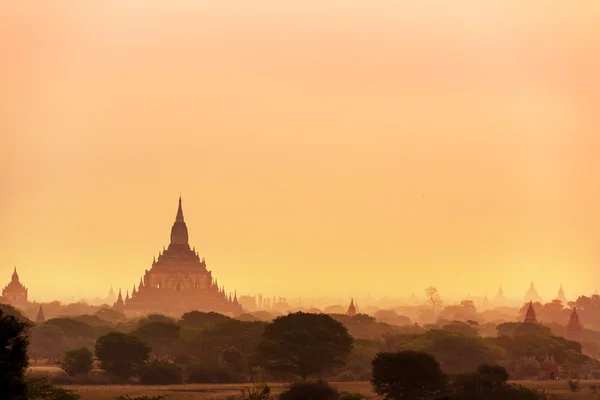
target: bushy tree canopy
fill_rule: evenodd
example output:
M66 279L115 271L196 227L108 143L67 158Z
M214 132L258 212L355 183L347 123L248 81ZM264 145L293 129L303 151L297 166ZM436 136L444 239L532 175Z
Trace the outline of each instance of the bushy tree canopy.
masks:
M121 378L129 378L135 373L136 369L148 360L151 349L149 345L144 341L136 336L120 332L112 332L100 337L96 342L95 351L96 356L100 362L101 368Z
M435 399L443 390L445 386L445 377L441 370L439 363L428 353L407 350L393 353L379 353L372 362L373 370L372 386L374 392L390 400L424 400Z
M352 348L353 340L344 325L325 314L311 314L300 312L279 317L266 326L262 341L258 347L258 360L265 367L271 370L296 374L304 379L309 376L318 376L330 368L344 364Z
M8 399L20 399L25 398L27 391L27 386L25 380L25 372L28 366L27 345L28 347L28 332L29 324L12 315L7 315L0 309L0 390L4 397Z

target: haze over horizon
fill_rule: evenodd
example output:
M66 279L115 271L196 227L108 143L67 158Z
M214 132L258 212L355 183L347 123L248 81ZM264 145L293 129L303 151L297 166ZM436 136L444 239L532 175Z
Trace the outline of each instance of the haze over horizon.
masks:
M130 290L168 240L180 192L191 241L221 284L233 292L282 296L410 296L433 284L444 298L494 295L501 284L507 297L522 297L532 279L544 300L553 300L561 283L568 297L595 291L599 281L600 225L600 15L599 2L473 1L374 2L301 1L182 1L175 4L133 0L29 5L21 3L3 5L0 14L0 164L0 287L8 282L15 265L33 300L105 296L111 285Z

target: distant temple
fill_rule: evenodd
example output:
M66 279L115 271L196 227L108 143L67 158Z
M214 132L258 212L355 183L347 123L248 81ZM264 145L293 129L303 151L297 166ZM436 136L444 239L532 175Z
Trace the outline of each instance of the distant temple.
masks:
M113 304L116 300L117 299L112 286L111 287L107 296L106 299L105 298L107 304Z
M523 323L530 323L537 324L537 319L535 311L533 306L533 302L530 301Z
M574 341L578 341L581 335L584 326L580 322L576 307L575 307L572 312L568 323L565 330L565 338Z
M561 284L558 292L557 299L558 300L560 300L562 304L566 306L567 304L567 299L566 299L562 285Z
M4 288L2 292L2 297L8 301L10 305L17 306L24 306L28 304L28 289L23 286L19 280L19 277L15 266L11 281Z
M559 380L559 370L555 360L553 356L550 357L546 354L545 358L540 365L540 369L539 376L540 380Z
M353 298L351 301L346 313L346 315L350 316L351 317L355 316L357 313Z
M535 288L533 281L532 281L530 285L530 287L526 293L524 298L525 302L542 302L542 299Z
M502 305L506 303L506 299L504 295L502 286L500 286L496 295L493 301L494 304L497 305Z
M151 269L146 271L137 288L134 286L132 293L123 299L121 289L113 308L134 315L141 315L153 312L176 315L195 310L208 312L212 311L228 315L237 315L244 312L237 298L237 294L226 294L224 287L219 287L216 279L213 279L211 271L207 270L205 260L201 259L195 249L191 249L188 243L188 230L185 222L180 198L176 218L171 230L171 239L168 248L159 253L158 258L154 259Z
M46 320L41 304L38 311L38 312L36 316L35 322L38 323L45 322Z
M487 296L487 293L486 293L484 298L480 303L480 307L485 310L489 308L490 306L490 302Z

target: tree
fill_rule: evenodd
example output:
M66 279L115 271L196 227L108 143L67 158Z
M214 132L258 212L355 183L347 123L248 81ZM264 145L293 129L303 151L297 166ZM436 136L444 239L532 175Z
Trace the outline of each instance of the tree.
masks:
M526 379L539 376L540 364L535 357L522 357L516 362L515 369L515 377L519 379Z
M548 398L545 394L517 385L512 385L508 383L508 373L505 368L497 365L482 365L473 373L462 374L454 377L447 390L447 399L452 400L504 400L508 399L515 400L543 400Z
M56 386L48 382L46 378L39 378L35 379L29 379L27 383L28 400L78 400L81 396L76 392Z
M28 329L30 325L14 316L5 314L0 309L0 387L2 390L3 398L10 400L15 399L24 399L27 395L27 387L25 379L25 373L28 366L27 348L28 344Z
M445 386L445 377L441 370L439 363L428 353L407 350L394 353L378 353L372 362L373 372L372 384L374 392L382 396L387 400L424 400L433 399L442 392Z
M27 318L20 310L9 304L0 304L0 311L6 316L12 316L16 318L16 319L20 321L28 324L32 324L32 321Z
M87 374L92 370L93 364L93 353L89 349L85 347L80 347L82 348L73 349L66 352L64 357L61 363L61 368L68 374L72 376L79 375L83 375Z
M35 359L43 358L51 360L55 360L59 359L66 349L66 339L62 329L52 325L41 324L33 327L30 332L30 352L31 358Z
M459 321L452 321L452 322L443 326L443 329L449 331L461 334L462 335L470 337L477 337L479 334L477 327L474 325Z
M180 326L173 322L163 321L144 322L135 329L131 334L140 338L147 342L151 347L154 354L160 359L166 358L173 355L174 349L179 339Z
M182 378L183 372L181 366L165 361L156 360L140 368L139 374L141 383L149 385L164 385L182 383Z
M126 379L130 377L135 373L136 369L147 361L151 350L150 346L138 337L120 332L112 332L98 338L95 348L95 353L100 363L101 368L113 374L118 377Z
M103 308L99 310L94 314L94 315L105 321L113 323L124 321L127 319L125 315L125 314L122 313L110 308Z
M192 311L182 315L182 317L179 323L182 327L198 328L200 329L215 325L215 324L233 319L224 315L213 312L208 312Z
M157 322L170 323L177 323L176 319L162 314L150 314L145 317L141 319L137 322L137 326L139 327L144 324L149 323Z
M441 308L442 302L441 298L438 291L435 287L430 287L425 290L426 297L429 304L433 312L433 313L437 313L437 311Z
M352 348L353 340L344 325L325 314L311 314L300 312L279 317L265 327L263 338L257 349L259 362L266 368L271 370L296 374L304 380L309 376L316 376L333 367L343 365Z
M418 336L392 337L387 343L390 349L395 350L409 350L422 351L432 355L440 364L444 372L449 374L464 373L473 371L478 365L497 362L496 356L500 355L491 348L490 344L496 345L494 342L488 344L482 337L472 337L446 330L432 329Z

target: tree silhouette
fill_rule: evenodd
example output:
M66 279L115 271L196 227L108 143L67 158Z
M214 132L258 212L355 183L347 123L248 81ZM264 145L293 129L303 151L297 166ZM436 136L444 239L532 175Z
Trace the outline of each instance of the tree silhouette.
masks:
M132 376L138 367L145 363L148 359L151 348L147 343L135 336L120 332L113 332L102 336L96 341L95 352L96 356L100 362L101 368L113 374L118 377L126 379Z
M181 327L174 322L158 321L154 321L152 322L146 322L138 326L131 334L140 338L148 343L152 347L152 351L160 360L173 354L173 351L179 339L179 331Z
M82 348L73 349L66 352L63 359L61 363L61 368L68 374L72 376L80 374L83 375L88 374L91 370L93 366L93 353L89 349L85 347L80 347Z
M266 326L262 340L257 349L259 362L266 368L271 370L296 374L304 380L309 376L318 376L331 367L343 365L352 348L353 340L344 325L325 314L311 314L300 312L279 317Z
M433 399L442 392L445 386L445 377L441 370L439 363L430 354L414 351L403 351L394 353L379 353L372 362L373 370L372 386L374 392L390 400L426 400Z
M28 344L28 329L30 325L14 316L6 314L0 309L0 392L5 400L27 399L27 385L25 379L25 373L28 366L27 348Z
M435 287L430 287L424 290L427 298L427 300L433 312L435 313L440 309L442 305L442 301L438 291Z

